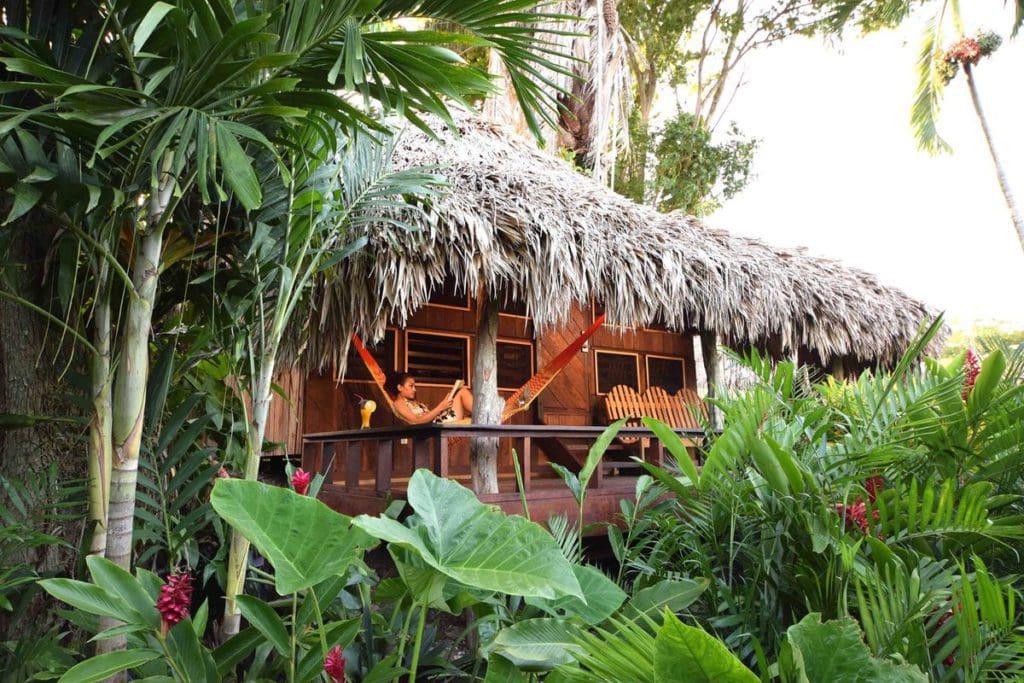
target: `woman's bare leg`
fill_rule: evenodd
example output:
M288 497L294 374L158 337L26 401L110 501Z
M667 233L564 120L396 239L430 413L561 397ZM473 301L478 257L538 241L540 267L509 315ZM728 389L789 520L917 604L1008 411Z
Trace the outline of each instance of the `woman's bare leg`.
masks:
M465 418L472 414L473 406L473 395L469 389L463 388L456 395L453 400L453 408L456 419L460 420Z

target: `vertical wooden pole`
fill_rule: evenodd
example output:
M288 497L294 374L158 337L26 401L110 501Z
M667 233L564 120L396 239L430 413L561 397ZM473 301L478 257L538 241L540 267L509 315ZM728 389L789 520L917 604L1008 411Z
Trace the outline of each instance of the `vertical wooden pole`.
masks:
M477 300L478 327L475 353L473 357L472 383L474 394L473 422L477 424L499 425L503 406L497 389L497 359L498 301L490 299L485 288L482 287ZM471 442L471 470L473 491L478 494L498 492L498 474L497 469L498 441L497 437L472 437Z
M532 438L526 435L523 439L522 460L523 458L522 469L523 483L525 492L529 492L532 488Z
M708 388L707 398L714 398L717 387L720 381L719 369L720 365L720 360L718 348L717 335L716 331L700 331L701 348ZM716 409L709 402L708 407L708 414L711 425L716 428L721 427Z

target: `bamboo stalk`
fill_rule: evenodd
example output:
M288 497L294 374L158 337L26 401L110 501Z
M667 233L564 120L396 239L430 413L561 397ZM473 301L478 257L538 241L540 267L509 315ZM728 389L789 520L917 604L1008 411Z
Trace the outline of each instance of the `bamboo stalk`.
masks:
M272 396L272 381L276 363L277 345L272 339L270 348L261 356L259 376L252 392L252 415L247 428L247 444L244 476L245 480L257 480L261 454L261 447L265 433L265 428ZM226 604L220 635L222 642L239 632L241 615L235 597L244 592L248 555L250 543L239 531L232 528L229 553L225 591Z
M164 215L170 204L175 183L168 171L173 157L169 155L164 160L164 174L159 187L149 198L146 226L140 226L141 234L137 236L132 273L134 295L129 298L120 358L115 375L112 409L113 468L111 474L106 553L106 558L126 570L130 570L133 534L136 489L149 370L149 339L152 327L152 316L159 276L159 265L165 224ZM101 653L124 650L127 641L125 635L99 641L96 652ZM117 624L116 620L102 618L100 626L103 631ZM107 680L125 680L122 674Z
M91 380L93 413L91 422L88 458L89 504L89 520L94 526L88 554L104 556L106 549L113 450L112 436L111 363L111 316L109 274L106 261L99 264L96 310L94 314L94 343L96 350L91 359Z

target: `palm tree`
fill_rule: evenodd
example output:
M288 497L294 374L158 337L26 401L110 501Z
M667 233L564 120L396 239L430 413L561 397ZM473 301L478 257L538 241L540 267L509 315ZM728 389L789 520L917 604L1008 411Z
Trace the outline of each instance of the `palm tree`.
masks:
M265 197L252 161L258 151L282 161L283 140L297 127L312 126L327 144L334 144L333 121L350 130L382 130L367 108L372 101L425 127L421 112L431 112L449 121L446 102L484 94L492 88L484 72L466 64L444 46L460 38L449 33L399 29L394 21L404 17L439 19L465 28L467 41L491 47L501 58L534 130L540 129L536 117L552 122L555 105L537 79L541 69L552 69L538 24L551 17L529 12L536 0L481 0L453 3L443 0L408 0L266 3L257 7L220 0L161 3L144 0L123 0L101 5L79 1L60 4L72 27L56 40L45 38L50 2L12 3L6 19L13 28L0 37L0 61L6 68L5 122L0 127L3 140L53 152L70 147L111 187L112 200L103 207L110 225L129 234L130 248L125 254L78 227L86 249L103 253L128 301L116 344L118 361L113 373L112 426L113 471L110 484L106 556L123 568L130 565L136 481L147 386L152 312L162 272L161 252L173 224L192 220L194 206L229 201L242 212L256 211ZM31 171L5 183L15 197L15 218L41 203L62 211L61 184L42 185Z
M996 171L997 179L1007 205L1021 245L1024 250L1024 220L1017 205L982 107L973 71L980 58L993 53L1001 41L995 34L979 34L979 38L966 37L959 0L934 0L936 10L926 30L919 54L917 91L911 114L911 123L920 147L932 154L949 151L950 147L938 134L937 121L944 88L962 65L974 109ZM898 2L880 2L876 0L850 0L837 3L831 18L832 29L839 32L850 22L857 22L867 29L897 24L909 15L913 2L906 0ZM1024 23L1024 2L1013 0L1014 14L1011 37L1015 37ZM947 22L951 23L958 42L948 51L942 51L943 31ZM958 47L967 50L957 52Z
M1024 221L1009 184L1007 175L995 146L992 134L982 107L974 77L972 64L966 62L963 66L966 81L971 97L972 103L996 171L997 179L1008 208L1022 248L1024 250Z

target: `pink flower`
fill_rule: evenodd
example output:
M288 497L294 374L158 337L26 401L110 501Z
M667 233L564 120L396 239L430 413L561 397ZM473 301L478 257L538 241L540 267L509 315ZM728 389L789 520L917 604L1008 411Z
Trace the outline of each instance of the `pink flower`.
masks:
M976 354L970 349L968 349L964 362L963 368L965 377L962 398L966 401L972 390L975 384L980 371L980 362Z
M311 479L311 473L299 468L293 473L291 481L292 486L297 493L301 495L306 495Z
M222 465L217 473L217 478L229 479L230 475L228 471Z
M156 606L161 615L164 631L174 626L190 613L192 587L190 574L176 570L167 579L166 583L161 587Z
M346 662L340 646L335 645L329 652L324 661L324 670L330 678L332 683L344 683L345 679L345 668Z

